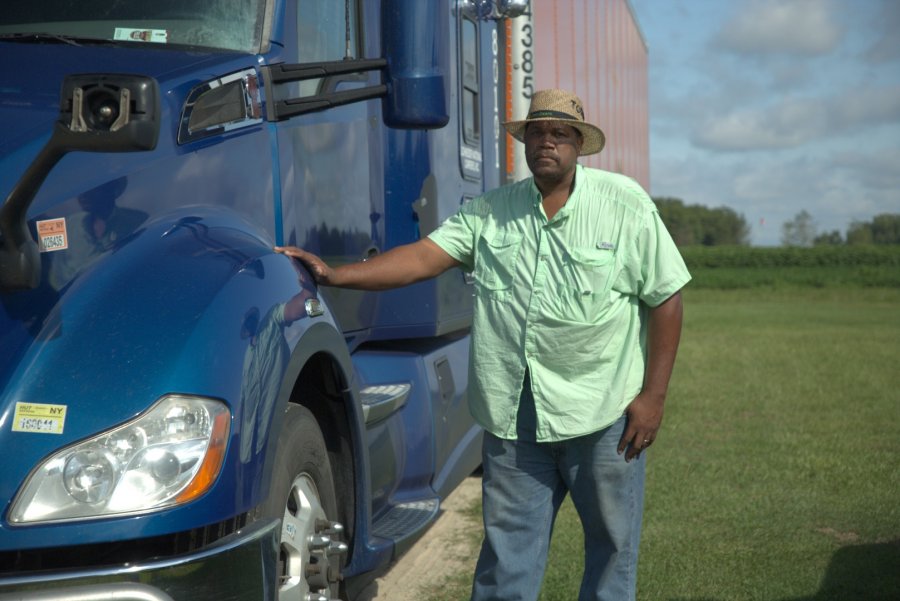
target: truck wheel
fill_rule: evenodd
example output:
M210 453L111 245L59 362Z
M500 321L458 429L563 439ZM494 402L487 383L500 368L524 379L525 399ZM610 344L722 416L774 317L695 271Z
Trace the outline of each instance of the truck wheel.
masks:
M291 404L284 415L281 433L278 441L270 495L262 507L263 516L282 518L278 564L276 572L279 601L297 601L338 599L343 558L348 546L339 540L343 533L342 525L332 520L337 516L337 504L333 477L322 433L313 415L307 408Z

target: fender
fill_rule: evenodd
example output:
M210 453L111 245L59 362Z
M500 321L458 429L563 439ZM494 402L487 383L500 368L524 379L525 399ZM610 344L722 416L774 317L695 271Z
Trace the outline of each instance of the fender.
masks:
M168 214L139 227L115 247L78 272L56 292L57 302L47 310L33 336L22 336L0 400L0 423L10 423L17 401L67 406L64 433L56 435L2 431L0 453L18 459L0 467L0 490L5 498L13 498L19 485L44 456L134 418L167 393L196 394L223 400L231 409L232 425L226 460L215 484L207 494L187 505L136 515L102 518L103 528L90 527L94 519L67 524L14 526L1 522L0 549L55 545L60 540L78 540L85 543L121 540L173 533L232 518L257 506L266 490L264 445L254 446L268 440L273 411L257 412L268 417L246 428L247 419L248 359L258 330L250 331L254 314L259 328L292 299L315 297L312 279L296 264L272 252L272 242L263 231L229 209L198 207ZM282 410L294 378L318 346L335 357L345 374L351 374L348 352L328 311L318 317L303 316L269 337L268 344L283 345L284 366L273 364L252 373L272 378L256 385L275 388ZM241 443L253 433L254 444ZM358 409L348 413L359 421Z
M346 342L339 329L329 320L319 320L308 326L294 348L283 379L282 387L279 393L276 415L282 414L290 403L299 403L309 406L316 414L320 408L324 414L341 413L325 407L315 407L316 400L308 398L298 381L301 373L316 356L326 355L334 370L340 399L334 399L341 404L345 415L347 440L337 441L338 432L325 432L326 440L331 436L331 443L349 446L348 453L341 453L340 460L345 462L343 466L332 465L338 485L346 494L345 499L354 499L350 507L341 507L348 513L341 518L354 549L349 556L355 556L369 540L371 521L371 476L368 469L369 461L369 448L364 437L365 429L355 372ZM276 419L270 434L266 456L272 456L280 433L281 420ZM268 489L271 479L271 463L266 463L263 491ZM326 308L325 316L331 312Z

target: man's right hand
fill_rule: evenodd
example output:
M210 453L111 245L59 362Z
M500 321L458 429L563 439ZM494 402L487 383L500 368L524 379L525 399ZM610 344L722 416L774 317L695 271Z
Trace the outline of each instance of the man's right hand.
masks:
M331 268L317 256L294 246L274 247L274 251L299 260L309 269L317 284L363 290L384 290L409 285L438 275L451 268L460 264L430 239L425 238L412 243L399 246L365 260L341 265L336 268Z
M299 260L305 265L310 272L317 283L323 285L332 285L332 279L335 271L327 265L321 258L300 248L293 246L285 246L283 247L275 246L274 251Z

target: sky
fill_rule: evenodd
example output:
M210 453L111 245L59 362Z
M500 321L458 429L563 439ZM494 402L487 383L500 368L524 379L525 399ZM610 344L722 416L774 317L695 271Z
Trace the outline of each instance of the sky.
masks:
M753 245L772 246L781 244L782 225L804 210L810 214L819 234L839 230L843 236L852 221L868 221L882 213L900 214L900 0L630 0L649 50L651 195L681 198L685 203L730 208L743 215L751 230L750 240Z

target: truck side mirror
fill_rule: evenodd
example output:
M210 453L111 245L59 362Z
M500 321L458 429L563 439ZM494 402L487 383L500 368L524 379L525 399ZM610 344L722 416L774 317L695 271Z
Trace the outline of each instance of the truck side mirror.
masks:
M70 75L64 82L61 95L60 122L69 126L57 129L54 133L69 150L77 150L101 152L120 152L150 150L156 147L159 131L159 96L157 82L150 77L125 75L91 75Z
M70 151L117 152L152 150L156 145L160 128L158 84L155 79L143 76L112 74L85 74L68 76L62 86L60 118L55 124L51 137L14 187L0 210L0 291L32 289L39 285L41 275L39 249L27 226L27 210L50 171L62 157Z
M449 122L447 77L449 69L448 43L449 13L441 2L417 0L382 0L382 50L388 64L384 80L388 89L387 95L383 101L383 115L386 126L398 128L441 128Z

